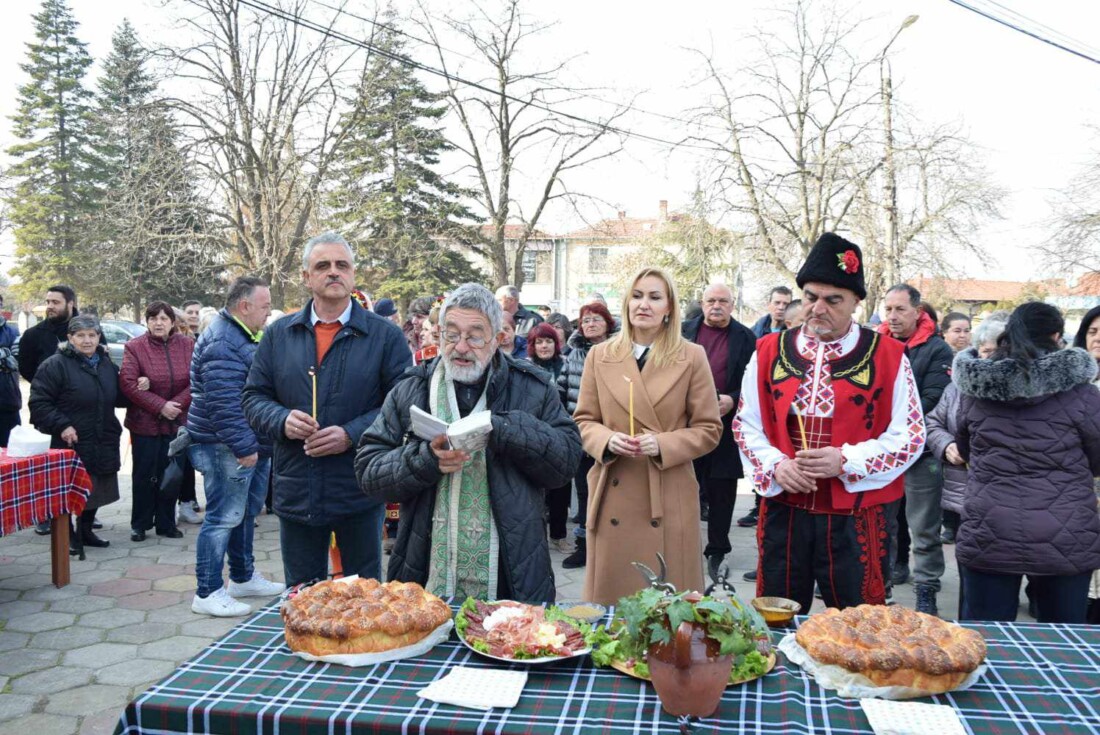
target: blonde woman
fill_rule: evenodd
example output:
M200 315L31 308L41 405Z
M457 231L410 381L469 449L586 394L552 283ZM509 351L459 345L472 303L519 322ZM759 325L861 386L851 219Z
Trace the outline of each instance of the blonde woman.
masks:
M643 580L630 564L636 560L653 566L655 552L661 552L669 564L668 580L679 589L702 589L703 578L698 489L691 461L710 452L718 443L721 432L717 395L704 349L681 338L680 315L675 286L669 275L658 268L645 268L632 279L622 301L622 330L610 340L594 346L587 359L574 418L580 429L585 451L597 461L588 476L587 556L584 598L609 605L643 587Z

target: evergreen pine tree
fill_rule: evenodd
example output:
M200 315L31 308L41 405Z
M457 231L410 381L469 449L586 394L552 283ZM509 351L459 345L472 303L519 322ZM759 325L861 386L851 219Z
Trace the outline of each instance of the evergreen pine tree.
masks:
M404 45L394 28L392 11L381 26L374 44L387 52L387 56L376 54L368 65L358 87L356 99L342 122L350 128L337 178L338 184L330 199L336 219L343 225L360 251L366 284L374 293L407 302L416 296L439 293L461 282L485 279L453 245L475 220L461 200L468 193L433 170L441 155L453 148L439 129L439 121L446 111L442 95L429 93L410 68L389 56L404 56Z
M97 275L95 293L103 303L112 305L129 304L138 315L146 302L160 298L174 303L205 296L212 286L214 261L202 238L204 228L190 164L180 148L178 132L169 113L155 98L156 84L146 67L148 55L129 22L124 20L112 38L112 50L105 63L99 86L95 136L103 173L103 204L97 218L99 239L107 245L94 263Z
M20 66L30 79L18 89L18 110L12 118L14 136L20 140L6 151L14 162L7 172L14 184L8 206L14 231L18 264L12 273L20 278L26 295L41 294L50 282L67 281L80 288L87 284L82 268L92 248L87 236L89 219L95 203L96 163L88 140L91 92L82 83L92 60L84 44L76 37L77 23L64 0L44 0L41 10L34 17L35 39L27 44L27 61Z

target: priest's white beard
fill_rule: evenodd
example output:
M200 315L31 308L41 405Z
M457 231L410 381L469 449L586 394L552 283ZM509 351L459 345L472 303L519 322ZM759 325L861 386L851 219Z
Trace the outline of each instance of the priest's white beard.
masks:
M469 384L477 383L485 372L488 366L488 361L483 363L472 351L463 353L455 349L450 355L444 354L443 359L447 373L454 382ZM453 360L457 358L471 361L472 365L462 366L456 365Z

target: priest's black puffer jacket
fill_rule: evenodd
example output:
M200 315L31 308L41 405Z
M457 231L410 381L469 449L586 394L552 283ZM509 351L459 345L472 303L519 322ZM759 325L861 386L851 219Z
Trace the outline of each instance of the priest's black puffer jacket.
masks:
M960 564L987 573L1042 575L1075 575L1100 568L1100 526L1092 478L1100 475L1100 393L1090 384L1097 372L1096 360L1082 349L1072 348L1046 354L1032 362L1027 370L1015 359L981 360L972 349L961 352L955 358L953 376L961 393L956 440L959 452L970 464L956 551Z
M545 372L526 361L516 361L497 352L488 385L487 403L493 414L487 457L490 502L500 544L498 598L530 602L554 602L555 586L543 520L544 488L562 486L572 480L582 453L578 428L561 404L558 392ZM385 399L380 415L361 437L356 457L356 473L363 491L374 500L401 503L401 522L388 569L388 579L425 584L428 578L433 512L441 474L429 444L409 433L409 410L412 404L428 411L429 379L439 363L437 359L410 369Z

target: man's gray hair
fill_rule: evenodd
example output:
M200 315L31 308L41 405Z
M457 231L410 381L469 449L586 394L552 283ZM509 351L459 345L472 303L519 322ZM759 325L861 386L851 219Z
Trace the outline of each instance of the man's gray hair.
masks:
M996 342L1006 328L1007 322L996 318L987 318L973 328L971 336L972 346L976 349L980 349L983 344L990 342Z
M450 308L465 309L480 312L488 318L492 332L494 336L501 331L503 319L503 310L495 299L494 294L482 285L474 283L464 283L457 288L445 299L440 310L439 319L440 326L445 324L446 313Z
M227 294L225 308L230 311L234 310L241 301L249 299L257 288L262 287L268 287L268 282L261 277L253 276L243 276L235 279L230 286Z
M354 263L355 255L354 250L346 239L341 235L334 231L326 231L308 240L304 247L302 259L302 264L303 270L309 270L309 258L312 251L316 246L324 244L334 244L341 245L346 248L350 256L350 260Z
M506 296L518 300L519 298L519 291L514 285L505 285L500 287L496 291L495 296L498 297Z

